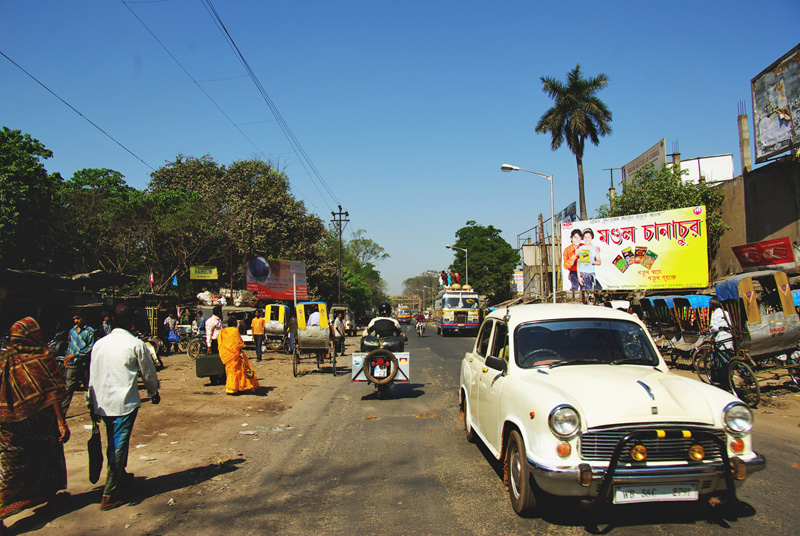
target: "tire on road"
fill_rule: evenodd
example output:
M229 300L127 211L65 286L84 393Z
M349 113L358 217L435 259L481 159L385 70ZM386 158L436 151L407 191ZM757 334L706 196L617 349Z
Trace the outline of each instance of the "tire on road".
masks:
M536 499L533 487L532 477L527 468L524 443L518 431L512 430L509 436L506 452L506 468L508 476L510 501L513 509L519 515L523 517L532 515L536 507Z

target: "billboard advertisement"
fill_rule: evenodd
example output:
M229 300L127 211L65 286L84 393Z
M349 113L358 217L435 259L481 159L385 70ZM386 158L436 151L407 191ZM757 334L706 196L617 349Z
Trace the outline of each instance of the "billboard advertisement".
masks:
M622 182L628 184L632 182L635 172L651 162L658 171L666 162L665 138L662 138L659 142L647 150L629 163L622 167Z
M246 290L251 291L260 299L269 299L290 300L294 298L293 283L296 279L297 289L297 300L308 300L305 266L303 261L291 261L266 259L262 257L249 258L246 264Z
M555 219L556 225L566 221L575 221L578 219L576 206L576 202L573 201L563 209L557 213L556 212Z
M790 269L796 266L791 240L787 237L752 243L733 247L732 249L740 264L744 272L766 269Z
M753 110L756 163L760 163L800 143L800 44L799 44L751 80L752 101Z
M706 230L706 211L704 205L678 209L610 218L561 223L561 236L563 248L562 278L564 290L614 290L692 288L708 286L708 256Z
M512 274L511 289L513 293L522 293L524 290L524 277L522 271L516 271Z

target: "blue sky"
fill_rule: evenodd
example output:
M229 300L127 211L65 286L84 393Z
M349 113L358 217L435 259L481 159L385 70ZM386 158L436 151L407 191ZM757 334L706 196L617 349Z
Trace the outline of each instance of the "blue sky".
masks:
M619 168L664 137L669 153L676 142L684 158L733 153L736 172L740 170L737 129L737 103L745 101L752 121L750 80L799 42L788 21L800 20L800 4L795 0L774 0L760 8L751 2L653 2L307 1L212 1L217 14L325 184L308 171L309 165L291 144L201 0L83 1L0 0L0 50L137 156L133 157L7 60L0 56L0 124L31 134L56 154L44 166L66 178L82 168L110 168L122 172L130 186L146 188L150 172L179 155L209 155L222 165L259 155L287 172L295 195L327 222L339 204L351 214L347 232L362 228L392 256L378 266L392 293L400 292L403 279L448 266L454 255L444 247L468 220L502 229L504 238L516 248L517 235L536 225L539 212L549 218L549 183L526 173L501 173L500 164L508 163L554 176L556 212L578 198L575 158L565 146L552 153L549 136L534 134L535 122L553 103L541 90L541 75L562 79L578 62L587 77L605 72L611 83L598 94L613 113L613 133L585 151L584 164L589 218L605 200L611 177L605 168ZM184 67L175 62L137 17Z

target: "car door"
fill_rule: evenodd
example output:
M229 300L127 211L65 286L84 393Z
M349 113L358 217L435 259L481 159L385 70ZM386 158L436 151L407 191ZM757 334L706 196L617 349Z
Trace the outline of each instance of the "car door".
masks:
M479 426L479 417L480 413L479 400L480 381L485 369L485 358L489 349L490 338L492 333L493 320L487 320L482 326L477 337L473 351L468 357L469 373L467 389L467 394L468 410L471 417L471 422L481 435L483 434Z
M506 379L505 374L501 371L485 366L485 357L484 364L480 378L478 403L480 419L480 427L486 441L493 450L500 451L500 446L502 424L500 420L500 399L503 385ZM493 324L492 336L490 342L488 355L494 356L503 359L508 363L508 328L505 322L497 320Z

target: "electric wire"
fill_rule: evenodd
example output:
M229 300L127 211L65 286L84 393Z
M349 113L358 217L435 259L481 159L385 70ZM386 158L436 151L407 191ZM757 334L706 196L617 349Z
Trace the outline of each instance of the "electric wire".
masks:
M0 50L0 54L29 77L54 96L94 127L151 170L155 172L155 169L133 152L90 119L84 115L56 93Z

